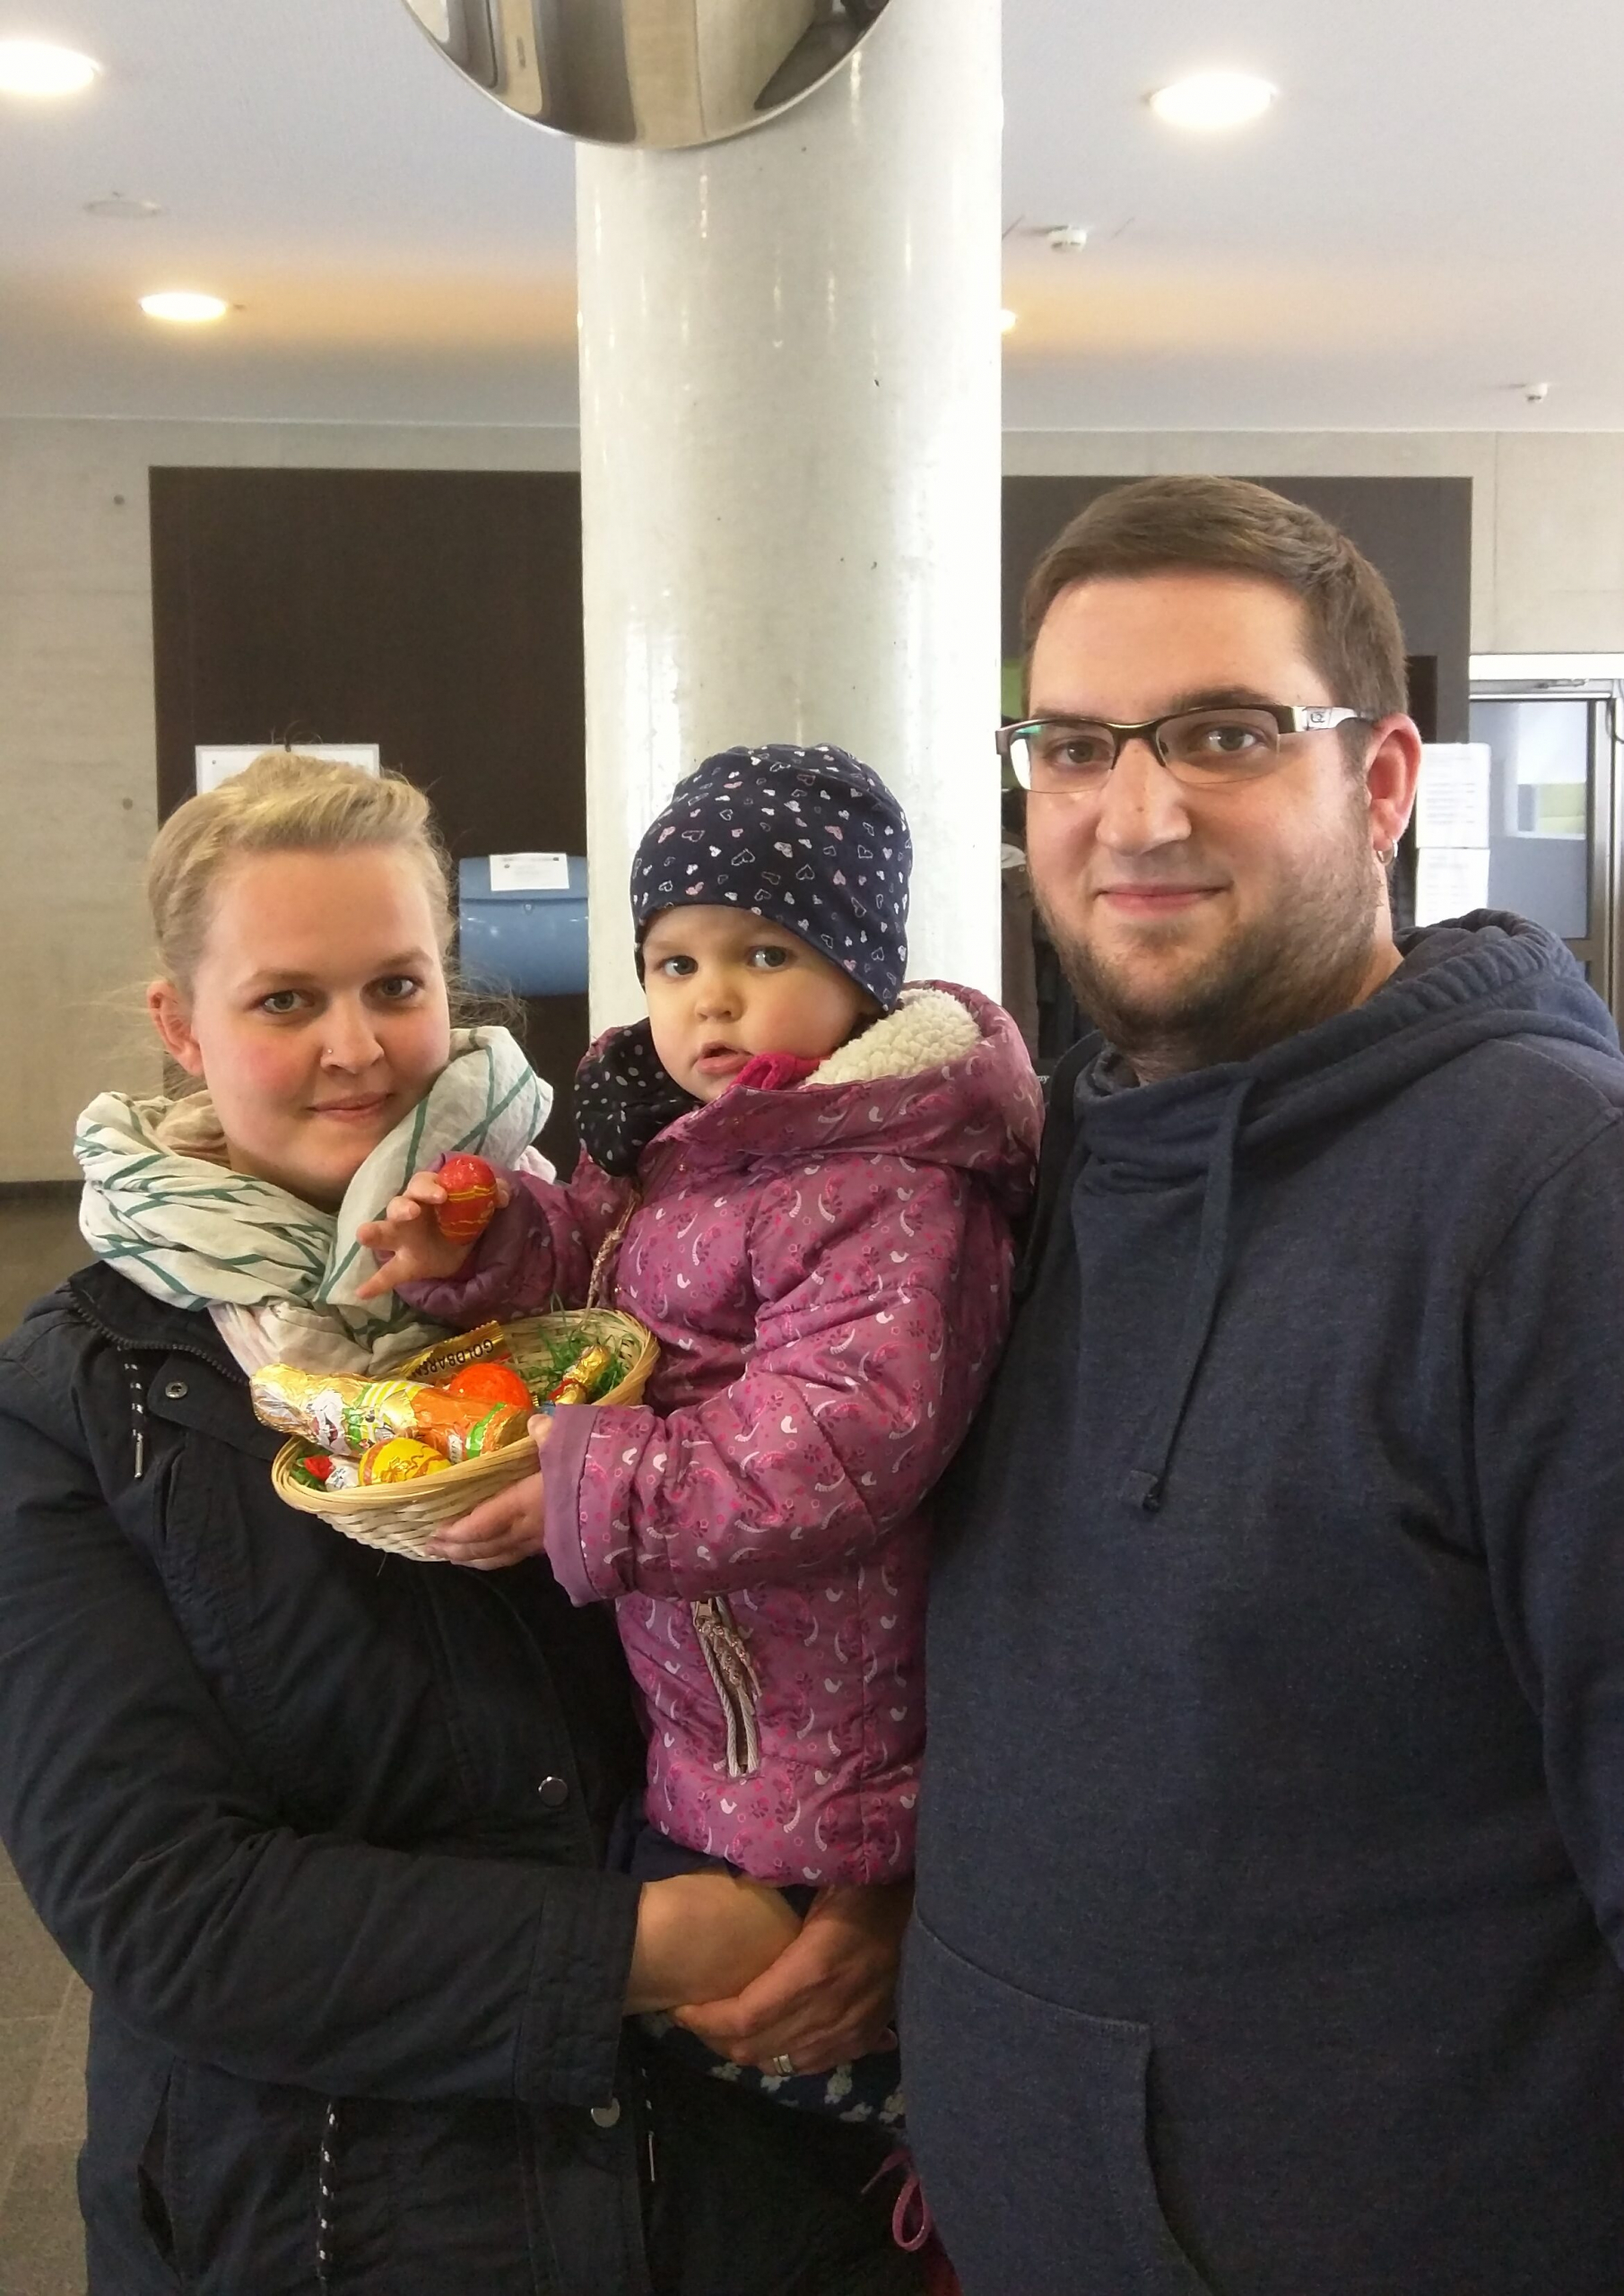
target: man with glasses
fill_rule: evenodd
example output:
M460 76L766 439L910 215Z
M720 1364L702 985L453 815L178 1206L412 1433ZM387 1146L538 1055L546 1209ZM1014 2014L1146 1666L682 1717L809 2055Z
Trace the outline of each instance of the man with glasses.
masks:
M927 2196L968 2296L1615 2296L1624 2277L1624 1067L1611 1019L1559 942L1504 914L1395 934L1387 881L1420 768L1392 598L1347 540L1308 511L1239 481L1163 478L1103 496L1045 554L1029 588L1029 717L998 744L1024 788L1034 892L1092 1032L1057 1070L1015 1334L996 1385L942 1498L931 1601L929 1752L903 2022L909 2125Z

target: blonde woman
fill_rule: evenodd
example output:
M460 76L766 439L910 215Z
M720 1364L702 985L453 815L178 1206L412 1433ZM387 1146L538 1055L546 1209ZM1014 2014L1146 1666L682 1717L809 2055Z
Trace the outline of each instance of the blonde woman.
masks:
M643 1759L615 1637L603 1613L571 1608L539 1560L493 1575L425 1567L352 1545L274 1497L271 1436L249 1411L245 1372L277 1356L317 1368L388 1367L422 1341L409 1309L358 1296L371 1266L354 1238L413 1171L455 1145L522 1162L549 1101L507 1032L452 1026L445 865L422 797L403 782L278 754L178 811L156 840L148 879L162 970L148 998L163 1046L198 1089L174 1100L99 1097L78 1130L91 1265L39 1304L0 1354L0 1828L30 1897L94 1993L82 2187L91 2295L340 2296L838 2295L911 2289L915 2266L890 2247L884 2202L858 2196L874 2160L860 2129L785 2130L718 2084L634 2053L627 2015L732 1996L730 2041L815 1995L832 2064L871 2045L889 2016L895 1921L838 1909L794 1939L777 1893L715 1873L638 1884L601 1869L607 1824Z

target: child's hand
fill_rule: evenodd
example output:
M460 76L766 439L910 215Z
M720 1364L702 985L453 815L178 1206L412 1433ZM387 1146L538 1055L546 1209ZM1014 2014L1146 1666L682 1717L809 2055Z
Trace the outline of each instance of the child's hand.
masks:
M356 1298L366 1300L391 1291L403 1282L447 1280L459 1273L472 1246L450 1240L441 1233L436 1216L437 1207L446 1201L446 1192L437 1175L426 1170L413 1175L402 1194L391 1200L382 1219L358 1225L357 1241L381 1262L378 1271L357 1289ZM512 1192L507 1181L497 1178L498 1206L506 1205Z
M482 1570L501 1570L544 1549L544 1518L542 1477L537 1474L507 1488L454 1522L441 1526L424 1545L424 1552L432 1558ZM545 1430L550 1422L543 1417L531 1421L532 1433Z

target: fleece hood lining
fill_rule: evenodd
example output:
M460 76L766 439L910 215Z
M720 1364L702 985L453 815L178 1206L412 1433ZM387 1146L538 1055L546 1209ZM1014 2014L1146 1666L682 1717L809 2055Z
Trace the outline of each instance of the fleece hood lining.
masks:
M850 1041L834 1050L804 1081L809 1085L834 1087L919 1074L963 1056L981 1042L981 1031L972 1013L955 997L940 988L904 988L895 1008Z

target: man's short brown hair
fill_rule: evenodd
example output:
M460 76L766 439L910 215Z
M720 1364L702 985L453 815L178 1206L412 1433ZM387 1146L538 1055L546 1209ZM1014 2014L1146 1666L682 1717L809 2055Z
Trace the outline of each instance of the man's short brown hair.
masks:
M1404 644L1394 604L1385 582L1345 535L1312 510L1252 482L1214 475L1166 475L1129 483L1102 494L1069 524L1038 560L1022 600L1024 635L1029 654L1047 613L1062 593L1075 584L1194 568L1271 580L1302 601L1307 656L1324 679L1333 701L1375 719L1408 709Z

